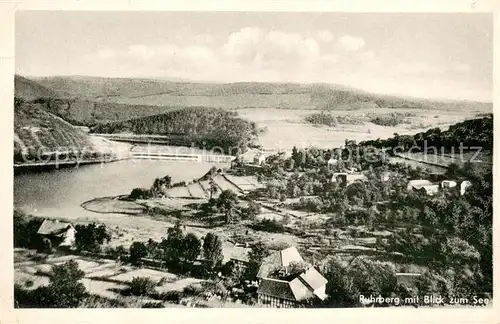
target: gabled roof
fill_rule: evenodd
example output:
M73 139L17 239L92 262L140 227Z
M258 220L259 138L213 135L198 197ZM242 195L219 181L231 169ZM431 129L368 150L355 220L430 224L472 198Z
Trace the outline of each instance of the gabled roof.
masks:
M304 262L298 250L294 247L290 247L280 251L275 251L263 260L258 272L257 277L260 278L266 278L269 274L269 273L278 268L287 267L293 262Z
M38 230L37 233L43 235L58 235L64 233L69 228L73 228L72 224L67 222L63 222L58 220L55 220L45 219Z
M314 298L315 294L309 288L306 284L297 277L298 278L296 278L289 282L289 285L296 301L300 301L309 299Z
M268 278L269 274L276 269L286 267L295 262L305 263L298 251L295 247L290 247L280 251L276 251L264 259L258 273L257 277L261 279L258 290L258 294L264 294L279 298L297 301L301 301L316 297L323 300L327 297L324 292L324 289L320 289L328 282L313 266L308 266L308 269L292 279L287 280L283 280Z
M295 262L304 262L304 261L301 256L297 249L294 247L290 247L288 248L280 251L281 265L287 267L290 263Z
M257 289L258 294L264 294L278 298L292 300L296 300L293 292L291 287L287 281L269 278L261 279L258 290Z
M321 290L316 293L314 291L322 286L326 284L327 280L313 268L311 268L304 273L290 281L267 278L262 279L257 292L261 294L272 296L277 298L297 301L301 301L317 297L323 300L327 297L322 290Z
M327 283L327 281L313 266L299 276L300 279L310 287L314 290L315 290L321 287Z

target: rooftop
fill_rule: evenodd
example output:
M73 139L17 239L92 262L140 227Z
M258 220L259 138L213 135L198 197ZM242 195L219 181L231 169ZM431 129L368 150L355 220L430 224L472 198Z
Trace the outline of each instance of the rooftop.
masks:
M274 270L278 268L285 267L289 266L291 262L304 262L298 250L294 247L290 247L280 251L276 251L272 252L269 256L264 259L259 270L257 277L261 278L265 278Z
M58 220L45 219L38 230L37 233L43 235L58 235L64 233L69 227L73 228L72 224L67 222L63 222Z

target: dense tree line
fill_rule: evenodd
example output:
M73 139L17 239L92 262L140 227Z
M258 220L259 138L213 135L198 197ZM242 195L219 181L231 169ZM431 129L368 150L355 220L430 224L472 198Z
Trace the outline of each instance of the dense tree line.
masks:
M396 134L391 138L382 140L381 139L365 141L360 143L361 146L371 146L377 148L389 148L400 147L402 151L408 150L412 147L416 147L420 148L420 152L424 152L424 147L434 146L440 150L442 147L449 150L453 147L457 153L461 143L466 147L480 147L486 150L492 150L493 146L493 115L491 114L485 117L468 120L450 126L448 130L443 131L439 128L433 128L426 131L418 133L414 135L400 135ZM416 149L412 152L419 152Z
M244 120L238 117L236 112L229 111L221 109L215 109L199 107L189 107L187 108L179 109L162 114L129 120L121 122L114 122L97 125L92 128L92 132L101 133L112 133L131 132L135 134L173 135L185 137L185 143L189 144L193 143L198 146L210 149L215 147L219 147L223 149L225 153L236 154L238 149L244 150L258 134L257 128L255 123Z
M314 113L309 115L305 117L305 120L310 123L315 125L336 126L340 124L345 124L358 125L363 124L364 121L363 118L350 116L334 115L330 113L320 112L322 113Z

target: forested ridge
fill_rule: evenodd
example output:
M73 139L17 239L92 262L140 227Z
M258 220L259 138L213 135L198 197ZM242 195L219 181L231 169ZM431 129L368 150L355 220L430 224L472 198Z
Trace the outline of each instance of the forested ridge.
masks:
M233 111L200 107L190 107L172 111L162 114L133 119L121 122L114 122L96 125L91 131L95 133L127 133L157 135L182 135L186 137L186 141L193 143L198 146L207 148L220 147L224 149L224 152L235 154L235 152L229 152L229 150L238 148L245 149L257 135L257 128L255 123L239 118L237 113Z
M493 150L493 114L489 114L488 116L464 121L450 126L448 130L443 131L439 128L433 128L426 131L418 133L414 135L404 135L394 134L394 137L387 139L380 139L361 142L360 145L365 146L372 146L378 148L393 148L398 146L405 150L409 149L413 146L417 146L423 150L424 146L428 147L433 146L439 148L443 147L447 149L453 148L458 149L461 143L465 146L472 147L480 147L485 150Z

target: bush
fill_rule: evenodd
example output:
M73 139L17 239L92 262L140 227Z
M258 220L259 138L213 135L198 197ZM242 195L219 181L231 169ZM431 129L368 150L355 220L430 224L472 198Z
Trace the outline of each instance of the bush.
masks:
M141 308L165 308L164 304L160 302L150 302L143 304Z
M145 244L141 242L133 242L129 249L130 253L130 261L134 264L135 264L139 263L140 259L146 257L148 254L148 250Z
M198 284L190 284L183 289L183 294L186 296L197 296L204 292L204 288Z
M261 213L261 206L253 201L249 203L248 207L244 208L242 211L242 218L245 219L251 219L251 220L255 219L256 216Z
M93 252L100 252L100 246L105 242L103 241L110 242L111 236L107 229L105 225L98 226L94 223L87 225L77 225L75 229L76 229L76 233L75 237L76 243L78 250L83 250Z
M109 247L105 250L105 253L113 257L118 259L122 259L127 256L128 256L128 252L126 248L122 245L120 245L115 248Z
M36 248L40 246L41 242L40 238L37 232L43 221L43 219L27 215L19 210L15 210L13 214L13 226L14 234L13 232L14 245L15 247Z
M182 296L182 293L178 291L168 291L160 295L160 297L162 300L172 302L177 303L181 300Z
M152 197L151 191L149 189L141 188L134 188L129 195L129 198L134 200L139 199L148 199Z
M15 285L14 292L15 307L44 308L73 308L80 307L87 299L89 295L85 287L80 281L84 277L84 272L79 269L78 265L75 261L71 260L61 265L56 265L52 268L53 273L48 286L42 286L33 290L27 290L18 285Z
M286 230L285 226L274 219L264 219L259 222L255 222L251 227L255 230L265 231L269 232L278 233L282 233L286 231Z
M40 253L45 253L49 254L52 253L53 250L52 243L49 238L44 238L38 241L41 243L37 246L37 251Z
M356 125L363 124L363 120L358 117L344 116L335 116L331 114L327 113L315 113L305 117L306 121L315 125L337 126L339 124L347 124Z
M147 277L134 277L130 283L130 290L129 290L132 295L139 296L145 296L153 292L155 288L156 284L154 281Z

